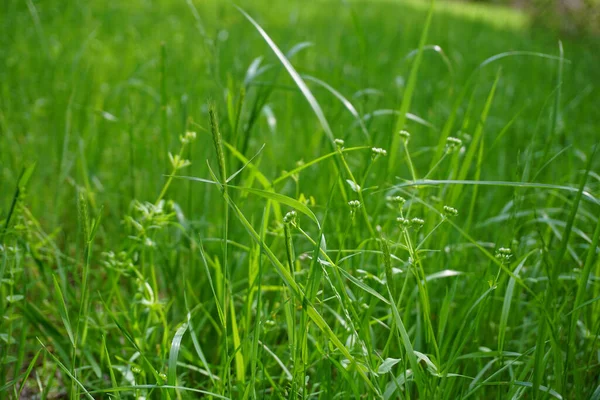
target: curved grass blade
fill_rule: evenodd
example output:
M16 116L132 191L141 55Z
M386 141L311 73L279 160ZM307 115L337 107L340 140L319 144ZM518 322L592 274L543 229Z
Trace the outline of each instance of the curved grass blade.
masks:
M452 77L454 76L454 70L450 60L445 53L442 48L438 45L427 45L423 47L423 51L433 51L438 54L439 54L447 68L449 72ZM408 60L412 58L416 55L418 55L419 49L414 49L407 54L404 58L404 61Z
M52 353L50 351L39 338L36 338L46 352L51 357L61 370L79 386L82 390L84 394L88 399L93 400L94 399L85 387L57 357Z
M327 323L323 317L312 304L308 302L303 290L296 282L289 270L278 259L257 233L238 207L226 193L224 197L233 210L235 214L253 240L260 246L262 250L276 270L278 274L289 288L296 298L304 302L304 308L306 313L313 322L340 352L343 356L349 360L351 364L358 364L355 358L350 352ZM357 368L358 373L369 388L380 397L380 393L370 380L366 373L361 368Z
M188 324L184 322L177 330L173 338L169 354L168 369L167 381L168 385L172 386L176 386L177 382L177 362L181 345L182 339L188 328Z
M489 64L498 60L509 57L518 56L530 56L565 62L570 63L570 61L561 57L548 54L544 53L528 51L511 51L507 52L501 53L490 57L483 61L476 69L480 69Z
M559 393L552 389L542 385L541 384L538 388L539 391L544 392L550 395L559 400L561 400L564 398ZM534 384L532 382L516 381L511 382L516 385L525 387L529 388L533 388Z
M498 331L498 351L501 355L504 347L504 343L509 315L516 281L510 276L505 294L500 319ZM515 269L513 275L518 276L520 271L523 267L529 255L526 255L523 259Z
M422 59L424 48L426 45L429 29L433 15L435 0L431 0L429 8L421 35L417 53L411 69L406 88L403 94L402 102L400 106L398 119L397 119L394 130L391 134L389 151L390 155L388 163L388 171L394 171L397 157L401 137L397 133L404 129L406 121L407 115L410 109L413 94L415 90L420 66Z
M263 144L258 151L252 158L245 162L245 164L238 170L227 178L226 182L229 183L250 164L251 164L254 159L261 153L265 146L265 144Z
M314 45L312 42L306 41L304 42L300 42L295 45L285 54L288 59L289 59L295 56L296 54L305 49L313 46Z
M368 113L363 115L363 121L367 121L371 119L371 118L389 115L393 115L400 116L400 111L389 109L380 109L372 112L373 113ZM410 120L433 130L438 131L439 129L429 122L417 115L407 112L405 116L407 120Z
M275 201L275 202L289 206L306 215L316 224L320 227L320 224L315 214L311 211L309 207L297 200L287 196L274 192L254 188L237 186L228 186L228 188L243 191L260 196L266 199ZM217 182L188 176L176 176L176 178L203 182L205 183L218 184Z
M21 394L25 386L30 374L33 369L40 354L43 349L39 349L34 356L28 366L22 378L20 387L19 388L16 398L19 399L21 398ZM0 392L2 392L1 388Z
M68 335L70 341L72 346L75 347L75 341L73 331L69 317L67 308L61 288L59 283L55 275L53 275L53 280L54 284L55 292L58 296L59 308L59 313Z
M336 155L339 154L339 151L334 151L305 163L298 167L273 180L273 185L275 185L286 179L319 162ZM372 147L368 146L359 146L361 147L344 148L340 151L345 152L350 152L358 150L369 149Z
M309 75L302 75L303 78L310 81L315 83L321 86L327 90L337 98L341 101L344 106L353 116L355 118L367 140L369 140L370 136L366 127L363 121L358 112L351 102L341 94L341 93L325 82Z
M256 29L266 42L281 62L304 96L313 110L332 146L334 145L334 136L332 131L318 102L306 84L284 54L261 26L248 14L244 10L237 6L235 6Z
M111 382L113 388L118 387L116 378L111 361L107 346L106 345L106 338L104 334L102 337L103 346L103 351L105 355L106 359L107 366L109 370L109 374ZM117 393L115 393L115 399L120 400L120 395L117 391Z
M416 357L414 349L410 340L410 338L402 320L389 287L387 289L389 298L389 302L391 307L393 320L401 338L401 341L405 348L406 354L409 360L410 365L420 393L424 396L425 379Z
M201 394L205 396L214 397L220 399L228 400L231 398L220 395L216 393L198 389L181 386L165 385L159 385L145 384L147 385L142 385L124 386L113 388L91 391L88 393L93 394L112 393L133 391L142 389L145 390L173 390L186 391ZM94 398L90 396L91 400Z
M409 187L444 185L471 185L515 187L527 188L550 189L577 193L580 189L574 187L551 184L531 182L498 181L485 181L463 180L419 180L415 181L410 181L390 187L393 189L397 189ZM595 197L590 193L584 190L582 193L583 197L595 204L600 205L600 200ZM373 194L378 193L382 191L377 191L370 193Z

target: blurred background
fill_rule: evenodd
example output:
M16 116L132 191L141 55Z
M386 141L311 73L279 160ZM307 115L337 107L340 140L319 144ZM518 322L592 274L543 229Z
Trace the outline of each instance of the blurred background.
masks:
M540 27L549 28L558 32L574 36L583 34L598 35L600 32L600 1L596 0L492 0L488 1L484 0L479 0L480 2L504 5L513 7L522 10L530 15L534 24Z
M179 135L187 129L199 130L201 143L189 150L193 164L185 173L206 177L205 159L213 157L208 142L206 104L209 98L216 102L222 117L226 119L228 98L236 98L242 86L246 87L247 103L258 105L245 111L242 123L250 129L245 155L250 156L268 142L261 167L270 175L292 168L299 159L309 160L319 155L322 148L311 141L318 126L312 112L287 75L279 73L278 61L260 36L229 1L200 1L132 0L124 2L82 1L4 0L0 4L0 193L12 193L18 175L25 164L36 160L39 166L30 190L44 199L31 205L49 227L77 223L67 215L76 200L75 191L84 187L93 205L106 204L107 222L118 222L133 198L151 198L162 185L168 169L167 153L177 147ZM423 118L430 126L411 123L415 146L433 146L456 98L468 79L485 59L507 52L524 51L546 54L542 57L521 56L505 58L480 69L476 86L458 110L459 129L470 135L495 76L501 69L496 98L485 128L491 144L513 116L514 120L504 138L515 151L490 155L498 169L486 171L488 179L513 175L534 132L556 132L551 137L537 136L539 152L546 155L570 145L585 151L597 140L600 69L600 46L597 34L598 0L535 0L531 2L437 2L411 113ZM368 122L374 144L384 146L394 121L389 111L398 108L422 29L429 2L423 1L378 0L358 1L290 1L242 0L237 3L259 22L284 52L300 47L291 60L299 72L322 80L352 100L361 115L374 116ZM352 117L327 91L311 84L336 134L359 146L364 140ZM199 189L178 184L173 195L190 201ZM552 123L547 117L559 86L561 99L558 118ZM249 82L249 71L264 67L263 74ZM292 143L296 158L280 156ZM200 211L206 204L203 197L189 206ZM550 178L557 183L571 179L558 173ZM560 41L565 61L561 71L555 58L561 55ZM8 210L10 195L3 196L1 209ZM428 164L430 155L425 150L421 162ZM224 133L229 140L229 125L224 119Z

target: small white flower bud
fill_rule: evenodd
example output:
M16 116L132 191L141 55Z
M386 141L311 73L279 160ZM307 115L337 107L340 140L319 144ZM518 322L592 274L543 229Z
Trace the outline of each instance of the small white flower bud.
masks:
M448 206L444 206L443 209L445 215L448 216L454 217L458 215L458 210L452 207Z
M378 156L385 156L387 155L387 151L381 148L374 147L370 150L372 150L372 154L373 158L376 158Z
M405 143L407 143L411 136L409 132L405 130L402 130L398 133Z
M406 199L401 196L388 196L387 199L388 202L397 204L402 205L406 202Z
M361 207L361 205L360 201L356 200L352 200L348 202L348 206L349 205L351 209L355 210Z
M182 144L188 144L192 142L196 139L196 132L191 131L187 131L184 136L180 136L180 140Z
M500 247L497 251L496 256L496 258L500 259L503 262L509 262L512 256L512 250L509 248Z
M412 218L410 222L411 226L412 227L416 230L417 230L421 229L424 225L425 221L423 219L417 218Z
M294 211L292 210L285 215L283 220L285 224L295 224L296 219L297 215L296 211Z
M446 141L447 151L449 153L453 152L454 150L459 149L462 145L462 140L458 138L454 137L448 137Z
M411 223L410 220L407 219L402 217L398 217L396 220L401 227L409 227Z

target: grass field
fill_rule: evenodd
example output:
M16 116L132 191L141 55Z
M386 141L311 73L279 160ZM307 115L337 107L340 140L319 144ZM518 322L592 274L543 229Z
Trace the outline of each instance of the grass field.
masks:
M3 1L0 8L0 306L0 398L224 398L547 399L600 399L600 260L600 160L593 147L600 141L600 41L596 38L560 38L554 33L531 29L525 16L515 11L478 4L372 1L240 1L238 6L222 1L27 1Z

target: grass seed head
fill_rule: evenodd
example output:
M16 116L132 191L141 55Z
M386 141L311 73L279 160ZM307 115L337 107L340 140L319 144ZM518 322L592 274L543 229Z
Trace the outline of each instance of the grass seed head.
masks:
M192 131L188 131L184 134L186 135L180 135L180 139L181 143L185 145L186 144L192 143L196 138L197 135L196 132Z
M418 230L419 230L423 227L425 222L423 219L419 218L412 218L410 221L410 225L413 229Z
M296 211L293 210L287 213L286 213L283 219L284 223L286 224L290 224L295 225L296 221L297 215Z
M405 204L406 200L406 199L401 196L389 196L385 199L390 203L395 204L397 204L401 206Z
M348 204L350 208L350 213L353 219L357 211L362 205L360 201L358 200L352 200L348 202Z
M509 248L500 247L497 251L496 254L496 258L500 259L503 263L505 262L509 262L512 257L512 250Z
M444 205L446 206L443 207L444 215L447 217L454 217L458 215L458 210L452 207Z
M387 156L387 151L381 148L374 147L370 150L372 150L372 155L373 159L375 159L380 156L385 157L383 156Z
M462 140L458 138L454 137L448 137L446 141L446 152L451 153L458 149L462 146Z
M398 133L406 145L406 142L407 144L409 140L411 135L410 134L408 131L404 130L400 130L399 133Z
M396 220L398 224L402 227L406 228L410 226L411 225L411 221L403 217L398 217Z

